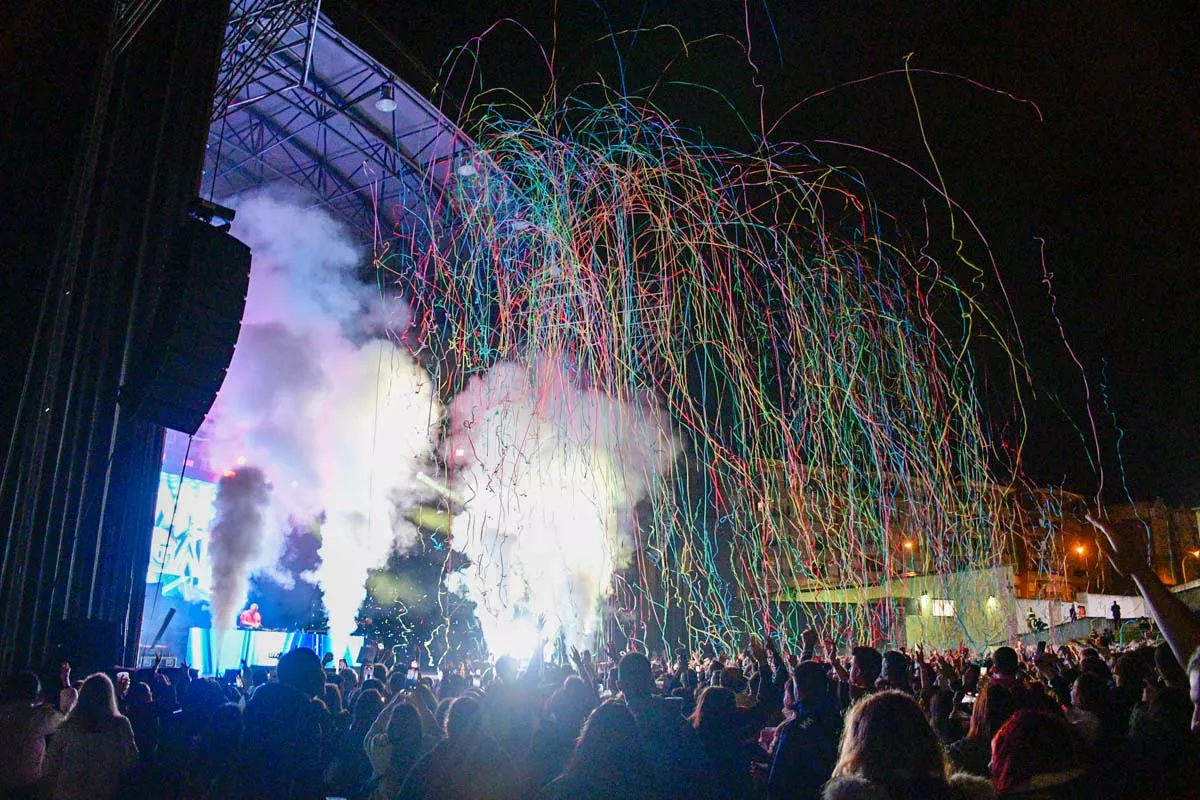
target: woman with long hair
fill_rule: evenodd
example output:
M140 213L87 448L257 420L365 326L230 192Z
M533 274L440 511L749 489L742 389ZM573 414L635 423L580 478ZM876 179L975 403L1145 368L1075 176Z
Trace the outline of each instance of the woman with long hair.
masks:
M548 785L541 796L544 800L642 800L652 797L637 721L623 701L609 700L595 709L585 723L573 754L562 774Z
M717 777L717 797L721 800L734 800L750 796L753 788L750 773L751 749L743 730L743 723L738 712L735 693L729 688L713 686L704 688L700 694L695 710L690 718Z
M532 737L528 769L530 785L537 787L544 785L562 772L573 751L583 725L594 706L593 694L578 676L573 675L564 680L563 685L552 693L544 707L540 723Z
M990 777L991 743L994 735L1016 710L1016 702L1013 694L1008 687L1000 683L984 682L973 706L967 735L961 740L950 745L947 752L953 766L957 770L982 777Z
M852 706L845 720L838 761L823 794L826 800L856 800L867 797L895 800L960 800L995 797L990 782L972 776L958 775L949 778L945 757L937 735L920 707L910 694L900 691L888 690L865 697Z
M408 702L399 702L386 711L388 718L384 732L368 735L365 745L375 771L374 777L375 785L374 796L381 800L394 798L398 794L408 775L417 762L430 748L425 745L421 718L416 708ZM414 702L421 701L410 698Z
M53 738L47 756L46 780L54 800L106 800L115 793L122 775L135 763L138 753L132 728L128 719L119 713L113 682L102 672L88 677L81 686L77 702Z
M382 696L375 688L363 688L358 693L353 704L353 714L350 726L339 742L337 750L326 773L326 780L333 793L353 798L364 797L368 791L367 784L371 777L373 769L365 748L367 735L376 719L385 706ZM364 683L364 687L371 683L371 679Z

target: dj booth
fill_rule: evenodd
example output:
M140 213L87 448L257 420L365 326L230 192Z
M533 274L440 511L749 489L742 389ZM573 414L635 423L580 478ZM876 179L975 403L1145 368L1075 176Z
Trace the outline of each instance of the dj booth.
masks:
M335 660L343 658L354 663L364 642L363 636L342 637L344 641L336 642L327 633L318 633L260 629L236 629L220 631L194 627L189 629L187 647L187 663L202 675L222 675L227 670L240 668L242 661L251 666L274 666L281 655L300 647L310 648L323 657L325 653L332 652Z

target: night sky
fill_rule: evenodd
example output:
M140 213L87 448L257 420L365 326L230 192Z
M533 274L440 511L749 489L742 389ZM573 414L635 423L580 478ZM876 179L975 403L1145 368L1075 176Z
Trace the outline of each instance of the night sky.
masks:
M1088 457L1091 436L1084 375L1104 454L1104 494L1110 501L1124 498L1116 452L1119 439L1129 491L1134 498L1200 506L1200 296L1193 242L1200 228L1200 17L1193 2L1123 3L1116 2L994 3L711 2L559 0L474 0L468 3L402 3L395 0L357 0L409 53L437 74L446 55L506 16L520 21L533 35L504 23L481 44L480 75L483 86L507 86L535 101L545 91L548 75L535 41L551 48L557 13L557 65L564 88L602 75L636 89L655 81L679 54L679 40L724 35L695 45L667 76L717 89L741 112L757 120L760 87L768 121L800 100L849 81L901 69L909 52L913 68L948 72L1035 102L1039 109L957 79L917 75L914 80L928 140L952 197L974 217L989 241L1019 323L1037 394L1030 401L1025 465L1031 478L1094 496L1100 483ZM903 73L898 73L817 96L785 119L774 138L800 142L828 162L860 170L879 204L916 234L929 222L934 240L948 241L944 203L910 173L866 151L822 142L839 141L881 151L932 175ZM5 259L0 277L9 312L0 324L7 367L20 363L41 292L40 261L22 252ZM722 97L697 89L675 88L655 96L671 115L717 143L749 148ZM40 170L4 170L15 196L25 196L51 174L70 170L71 158L51 142L6 140L5 164L36 163ZM1076 367L1058 332L1042 277L1039 237L1044 240L1060 318L1083 371ZM15 225L42 212L30 205L0 222ZM639 28L643 33L618 36L620 58L605 33ZM748 39L757 75L736 41ZM55 100L43 112L85 107ZM468 93L460 80L449 85L458 97ZM1106 414L1105 397L1124 436Z
M1103 492L1108 501L1124 500L1123 478L1133 499L1200 505L1200 308L1193 240L1200 231L1200 60L1200 18L1193 3L1157 3L1147 12L1119 2L966 4L935 1L897 12L890 3L804 2L589 2L500 2L479 0L456 5L362 2L372 16L433 73L440 73L445 55L508 16L530 31L505 22L480 44L479 80L486 87L506 86L537 102L549 82L535 39L550 51L557 13L556 66L564 89L601 74L634 90L654 82L679 52L680 35L690 40L724 34L695 46L666 73L672 79L715 88L751 121L759 117L759 84L768 125L797 101L862 77L881 77L814 98L780 124L773 139L801 142L823 160L860 170L878 203L917 235L928 221L934 239L948 240L946 204L909 172L850 144L881 151L932 176L934 170L920 138L912 99L901 71L909 52L911 68L947 72L1030 101L1041 109L955 78L919 74L913 79L928 140L951 196L974 218L988 239L1017 318L1034 382L1024 463L1031 479L1094 496L1101 482L1088 457L1093 448L1086 390L1103 452ZM676 87L655 96L670 114L714 142L745 148L751 145L720 98L710 92ZM1043 279L1041 238L1059 315L1074 357L1060 336ZM756 76L735 39L746 42L748 29ZM644 31L618 35L619 49L602 39L608 31ZM469 92L461 80L450 80L450 91L460 97ZM1116 458L1119 440L1125 475Z

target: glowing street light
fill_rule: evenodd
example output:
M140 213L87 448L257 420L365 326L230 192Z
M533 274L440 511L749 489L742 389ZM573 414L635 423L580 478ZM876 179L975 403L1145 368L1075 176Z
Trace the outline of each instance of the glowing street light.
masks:
M1075 548L1076 555L1083 556L1087 549L1082 545L1078 545Z
M909 540L904 540L902 547L907 551L911 551L914 546L913 542Z

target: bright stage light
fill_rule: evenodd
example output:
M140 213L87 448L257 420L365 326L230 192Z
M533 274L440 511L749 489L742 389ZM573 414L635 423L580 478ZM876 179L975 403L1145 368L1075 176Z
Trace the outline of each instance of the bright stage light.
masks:
M517 649L520 656L533 644L526 634L529 620L545 617L548 632L561 628L567 643L585 648L596 627L601 602L611 589L613 570L629 558L633 508L675 458L675 442L658 410L579 388L560 364L550 364L537 371L514 364L501 364L471 382L452 403L450 417L454 422L445 445L450 453L460 449L470 454L454 477L454 492L466 501L451 523L454 546L472 562L462 573L463 586L474 602L485 642L495 655Z
M507 655L515 658L522 663L526 662L537 646L543 633L538 630L536 621L526 616L519 616L490 627L486 640L488 648L493 659Z

